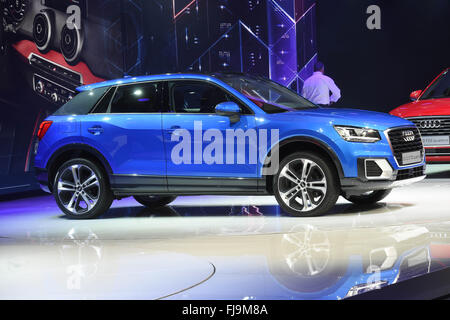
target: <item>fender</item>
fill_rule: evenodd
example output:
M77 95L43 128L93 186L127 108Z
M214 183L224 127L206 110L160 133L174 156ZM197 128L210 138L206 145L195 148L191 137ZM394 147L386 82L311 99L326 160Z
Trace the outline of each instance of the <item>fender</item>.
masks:
M46 166L47 170L51 167L54 161L62 154L67 151L84 151L91 154L99 160L102 164L106 170L108 175L114 174L111 167L106 159L98 150L94 148L89 145L81 143L72 143L63 146L55 151L47 162Z
M294 137L290 137L280 141L280 142L272 147L269 151L264 162L264 166L270 163L270 155L273 150L278 151L282 147L290 143L295 142L302 142L311 143L315 145L328 154L328 155L332 160L337 170L340 179L344 178L344 172L340 161L338 157L334 151L329 145L324 142L314 138L306 136L298 136Z

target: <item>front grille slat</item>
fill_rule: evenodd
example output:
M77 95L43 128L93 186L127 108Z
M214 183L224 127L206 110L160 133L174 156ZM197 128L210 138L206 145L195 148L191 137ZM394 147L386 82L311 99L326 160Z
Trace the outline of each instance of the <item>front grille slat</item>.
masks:
M402 154L408 152L421 151L421 159L423 159L423 154L424 150L423 145L419 131L416 127L404 128L393 129L388 132L388 134L394 156L396 158L397 162L400 166L417 164L422 161L415 163L407 164L403 164ZM414 135L414 141L406 141L404 135L405 131L412 131Z
M446 135L450 135L450 117L422 117L420 118L411 118L407 119L415 124L420 131L422 136ZM439 121L439 127L426 127L426 123L424 125L423 122L429 122L430 123L435 121Z
M421 167L415 167L417 168L399 170L397 174L397 180L404 180L423 176L425 173L425 167L423 166Z

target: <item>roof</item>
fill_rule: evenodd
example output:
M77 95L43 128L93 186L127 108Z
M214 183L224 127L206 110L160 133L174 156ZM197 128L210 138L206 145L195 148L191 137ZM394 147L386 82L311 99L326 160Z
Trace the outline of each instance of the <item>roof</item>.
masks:
M83 91L92 90L98 88L119 85L137 83L144 82L161 80L182 79L188 79L209 80L213 79L214 75L213 73L208 74L196 73L168 73L166 74L152 75L131 77L127 77L119 79L105 81L103 82L91 84L83 86L77 88L78 91Z

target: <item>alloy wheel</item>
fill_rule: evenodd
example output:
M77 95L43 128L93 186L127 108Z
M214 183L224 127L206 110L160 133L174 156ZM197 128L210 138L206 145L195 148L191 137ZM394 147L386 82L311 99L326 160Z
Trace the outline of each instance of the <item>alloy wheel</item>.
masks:
M291 161L282 168L278 177L278 186L279 194L283 202L290 208L299 212L307 212L316 209L323 201L327 193L327 181L323 170L317 163L309 159L299 158Z
M57 190L58 196L63 206L69 211L76 215L86 213L92 210L96 205L99 199L100 193L100 189L99 178L92 169L85 165L81 164L76 164L68 167L60 174L57 183Z

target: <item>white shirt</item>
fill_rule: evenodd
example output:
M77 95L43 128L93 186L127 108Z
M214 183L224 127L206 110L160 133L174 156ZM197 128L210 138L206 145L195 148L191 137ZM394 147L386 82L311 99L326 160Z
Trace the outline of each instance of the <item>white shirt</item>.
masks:
M307 99L316 104L326 105L330 105L330 102L337 102L341 97L341 92L334 82L330 77L326 76L320 72L314 72L314 74L304 82L303 90L302 93L303 97ZM332 94L330 98L330 96L330 90Z

